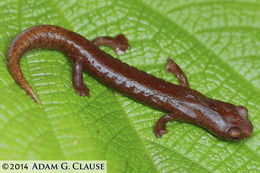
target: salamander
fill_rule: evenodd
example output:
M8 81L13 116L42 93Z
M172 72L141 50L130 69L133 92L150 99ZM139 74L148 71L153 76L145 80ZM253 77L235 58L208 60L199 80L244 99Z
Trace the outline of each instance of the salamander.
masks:
M22 74L20 67L20 60L23 54L28 51L34 49L54 49L62 52L66 54L73 64L73 76L72 74L73 87L78 95L90 97L89 93L90 91L83 81L83 71L87 72L101 82L135 100L165 112L165 115L160 118L156 123L154 127L154 132L156 137L161 137L168 132L166 128L166 122L174 120L184 122L193 123L206 129L214 135L222 139L227 140L236 141L245 139L252 135L253 127L248 117L248 111L246 107L233 105L233 104L209 98L190 88L187 78L179 66L170 58L167 59L166 72L175 74L180 84L178 85L168 82L129 65L115 58L98 48L103 45L111 47L119 55L125 53L126 50L130 48L128 41L124 35L120 34L115 37L106 37L108 36L99 37L91 41L76 33L58 26L46 25L38 25L25 30L15 37L9 47L7 55L7 64L10 74L16 82L37 103L41 103L36 95Z

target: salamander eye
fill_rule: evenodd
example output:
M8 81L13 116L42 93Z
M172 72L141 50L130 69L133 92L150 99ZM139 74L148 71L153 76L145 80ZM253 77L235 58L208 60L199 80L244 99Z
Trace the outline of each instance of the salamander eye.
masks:
M241 134L239 128L233 127L234 128L230 128L228 131L228 135L233 139L239 139L239 138Z
M245 107L241 106L237 106L236 109L238 113L243 119L247 119L248 117L248 111Z

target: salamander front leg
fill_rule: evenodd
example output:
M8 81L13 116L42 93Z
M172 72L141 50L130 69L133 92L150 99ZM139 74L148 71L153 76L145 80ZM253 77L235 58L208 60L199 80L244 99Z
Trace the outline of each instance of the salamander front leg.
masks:
M188 81L186 76L178 65L170 58L168 58L168 61L166 67L166 72L168 73L172 72L171 73L175 74L175 75L180 83L181 86L189 87Z
M105 36L96 38L96 39L91 42L98 47L104 45L110 46L110 47L114 49L114 51L118 54L116 55L121 55L125 53L126 50L130 48L130 46L129 46L127 38L122 34L117 35L115 38Z
M166 128L166 123L169 121L176 119L174 116L174 114L168 113L166 114L157 121L154 128L154 133L156 137L160 138L166 133L168 133L168 130Z
M72 78L74 88L76 91L78 95L82 96L86 96L90 97L89 93L89 89L84 85L83 80L83 75L82 64L80 60L76 60L74 64L73 73L73 80Z

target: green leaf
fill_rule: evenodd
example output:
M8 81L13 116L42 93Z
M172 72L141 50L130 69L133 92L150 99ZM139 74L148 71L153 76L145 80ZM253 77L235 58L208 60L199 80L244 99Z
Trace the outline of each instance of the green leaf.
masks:
M260 128L260 19L260 2L245 0L216 1L200 0L166 0L133 0L129 1L119 0L88 1L30 0L1 0L0 5L0 106L0 159L24 159L53 160L57 159L72 160L108 160L108 172L260 172ZM157 119L161 117L163 113L132 100L101 84L94 78L84 73L85 82L90 89L91 98L81 97L76 94L72 86L71 76L72 66L67 57L59 52L50 50L36 50L26 53L21 60L22 70L26 78L37 94L43 105L42 109L14 82L9 73L5 63L8 46L16 35L23 30L29 27L41 24L49 24L58 25L74 31L89 39L104 35L114 36L120 33L125 34L130 41L131 49L125 55L118 57L110 48L102 47L105 51L131 65L171 82L178 83L173 75L165 73L164 69L167 57L171 56L187 74L191 87L210 97L239 105L245 105L249 110L249 118L254 126L253 135L247 140L236 142L228 142L217 139L205 130L192 124L176 122L167 123L169 133L159 140L153 135L153 126Z

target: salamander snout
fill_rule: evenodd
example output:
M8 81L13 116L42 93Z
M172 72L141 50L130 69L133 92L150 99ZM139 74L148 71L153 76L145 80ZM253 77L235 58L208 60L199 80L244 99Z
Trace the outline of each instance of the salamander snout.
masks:
M250 124L244 128L245 127L240 128L234 127L230 128L227 133L229 138L230 138L230 140L236 141L245 139L251 136L253 129L253 127L249 121Z
M239 117L235 123L234 122L234 126L228 129L227 134L230 139L234 141L245 139L251 136L253 129L253 127L251 123L248 118L248 112L246 108L242 106L237 106L236 109L237 114Z

